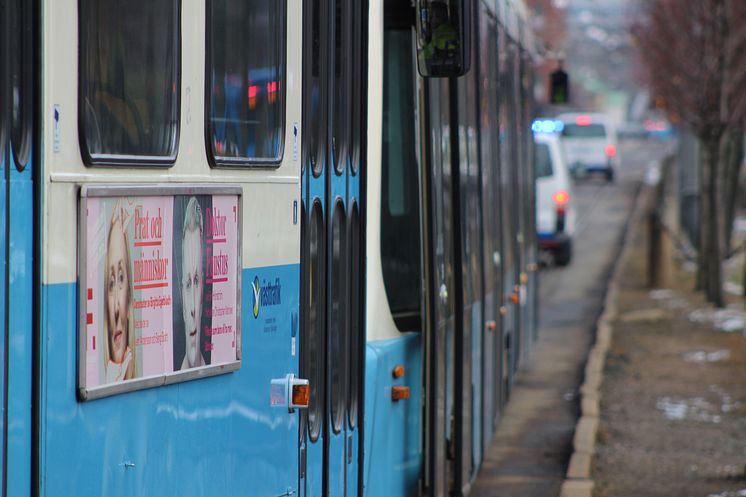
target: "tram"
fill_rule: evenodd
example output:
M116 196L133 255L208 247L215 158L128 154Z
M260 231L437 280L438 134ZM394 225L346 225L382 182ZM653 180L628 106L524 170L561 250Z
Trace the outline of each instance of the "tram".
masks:
M8 496L243 495L269 497L468 495L518 372L536 336L536 248L531 137L532 47L527 14L520 0L251 0L129 0L5 0L0 5L0 289L2 415L0 422L1 495Z

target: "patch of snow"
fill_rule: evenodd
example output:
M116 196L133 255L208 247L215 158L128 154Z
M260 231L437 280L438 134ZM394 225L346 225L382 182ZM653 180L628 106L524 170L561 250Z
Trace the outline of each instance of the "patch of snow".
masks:
M739 296L743 294L743 285L735 283L727 280L724 284L724 289L728 294L735 295L739 295Z
M683 354L683 358L686 362L702 364L718 362L726 360L730 357L730 350L719 350L714 352L694 351Z
M669 289L654 289L649 292L650 299L658 302L664 308L673 310L686 308L688 306L688 302L683 298L675 290Z
M716 385L711 385L709 388L711 392L715 393L720 397L720 401L721 405L720 409L722 413L728 413L741 406L739 402L734 401L730 395L723 389Z
M746 329L746 312L734 309L721 309L717 310L709 309L698 309L689 313L688 317L691 322L700 323L712 323L716 329L726 332L734 332Z
M693 273L697 271L697 266L695 262L690 261L686 261L682 264L682 268L685 272L689 273Z
M668 289L654 289L649 292L649 297L654 300L666 300L674 298L678 296L674 290Z
M727 491L722 493L716 494L711 494L707 496L710 497L746 497L746 489L742 489L744 490L732 491Z
M739 232L743 233L746 232L746 217L744 217L738 216L734 221L733 225L733 229L735 232Z
M664 415L667 419L677 421L685 420L703 422L719 423L721 420L721 416L715 413L716 406L702 398L696 398L684 399L669 397L661 397L656 403L656 408L664 413Z

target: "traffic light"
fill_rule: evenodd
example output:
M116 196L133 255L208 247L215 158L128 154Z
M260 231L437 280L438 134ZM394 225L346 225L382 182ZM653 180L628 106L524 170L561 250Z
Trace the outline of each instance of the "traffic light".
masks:
M559 105L568 104L570 99L569 96L569 79L567 74L561 67L550 74L550 104Z

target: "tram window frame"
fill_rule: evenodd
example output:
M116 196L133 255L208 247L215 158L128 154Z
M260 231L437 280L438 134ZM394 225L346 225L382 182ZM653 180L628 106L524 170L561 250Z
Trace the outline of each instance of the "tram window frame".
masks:
M348 376L349 380L348 387L347 409L348 427L353 430L358 424L359 400L359 385L361 377L361 366L362 358L358 357L359 349L362 342L362 307L361 282L362 268L361 259L362 255L361 250L362 245L360 212L357 202L353 200L350 206L349 223L349 241L348 245L349 263L349 302L348 306L349 324L349 345Z
M33 115L34 85L33 78L34 40L32 2L21 0L11 0L5 5L10 11L8 17L9 21L8 36L13 37L20 44L21 50L6 50L6 62L8 69L7 87L3 89L3 97L8 98L10 120L6 131L9 138L2 145L10 145L14 162L18 171L23 171L31 157L31 146L33 131ZM16 112L16 90L21 109ZM18 77L17 86L15 81Z
M348 347L347 336L349 332L347 317L347 279L348 273L347 214L342 199L338 198L334 203L334 208L331 219L330 240L330 275L329 280L331 285L328 330L330 342L329 358L330 370L329 386L331 390L329 397L329 411L332 430L336 434L343 431L346 414L347 374ZM334 237L338 233L338 242ZM337 342L335 347L335 337Z
M213 54L213 31L212 27L213 19L213 6L216 0L207 0L205 14L206 21L205 32L205 115L205 145L209 164L212 168L231 169L229 168L244 169L249 168L276 169L280 167L285 155L287 124L287 50L288 44L287 27L288 11L287 0L280 0L280 12L278 17L283 24L278 37L281 42L281 47L276 47L277 53L281 54L280 60L281 68L278 74L279 90L277 99L281 107L279 117L279 151L276 157L249 157L248 155L235 157L216 155L213 145L214 126L211 112L213 100L212 89L214 83L213 76L214 63ZM263 42L246 44L263 46ZM253 35L249 34L249 39Z
M325 407L324 403L325 395L324 372L326 352L325 330L326 274L326 251L324 211L320 200L316 199L312 204L309 213L308 238L308 272L304 285L308 285L308 300L302 304L307 305L305 318L307 343L301 343L304 356L307 360L310 389L309 406L306 412L308 435L311 442L316 442L322 434L323 428ZM312 313L315 307L315 320L312 321ZM314 278L313 265L316 269ZM310 349L315 346L315 353ZM315 397L316 403L311 402ZM312 235L318 237L313 240Z
M173 22L174 30L173 34L174 48L172 57L174 66L173 76L175 113L171 127L171 142L168 154L156 156L123 154L91 154L88 144L89 140L86 131L86 112L85 108L87 81L85 72L88 53L87 39L84 33L86 27L90 24L89 14L85 4L96 4L100 0L78 0L79 21L78 32L79 42L78 87L78 123L79 145L84 164L90 167L108 166L121 167L137 166L142 167L160 167L165 168L173 166L177 159L180 141L181 127L182 47L182 0L170 0L173 10ZM131 103L125 100L125 104Z

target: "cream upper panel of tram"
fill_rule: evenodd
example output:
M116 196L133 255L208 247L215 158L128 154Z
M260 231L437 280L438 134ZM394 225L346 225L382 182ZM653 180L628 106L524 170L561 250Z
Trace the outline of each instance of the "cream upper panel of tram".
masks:
M381 256L381 194L382 186L381 163L382 159L383 91L383 0L371 0L369 18L368 71L367 174L366 239L367 267L366 290L366 330L367 340L381 340L399 337L400 333L395 325L388 301L384 284Z
M302 11L299 0L287 0L287 18L284 133L283 158L280 165L236 168L210 168L207 156L205 138L205 56L206 2L187 0L181 1L181 82L180 95L181 101L178 152L175 163L167 168L142 167L85 166L81 155L78 125L78 38L78 0L46 0L43 5L42 64L42 155L44 178L44 252L43 279L46 284L73 282L77 276L77 218L80 186L84 184L118 185L123 184L241 184L243 188L242 261L244 267L259 267L299 263L300 243L299 215L294 219L293 205L300 206L301 97Z

